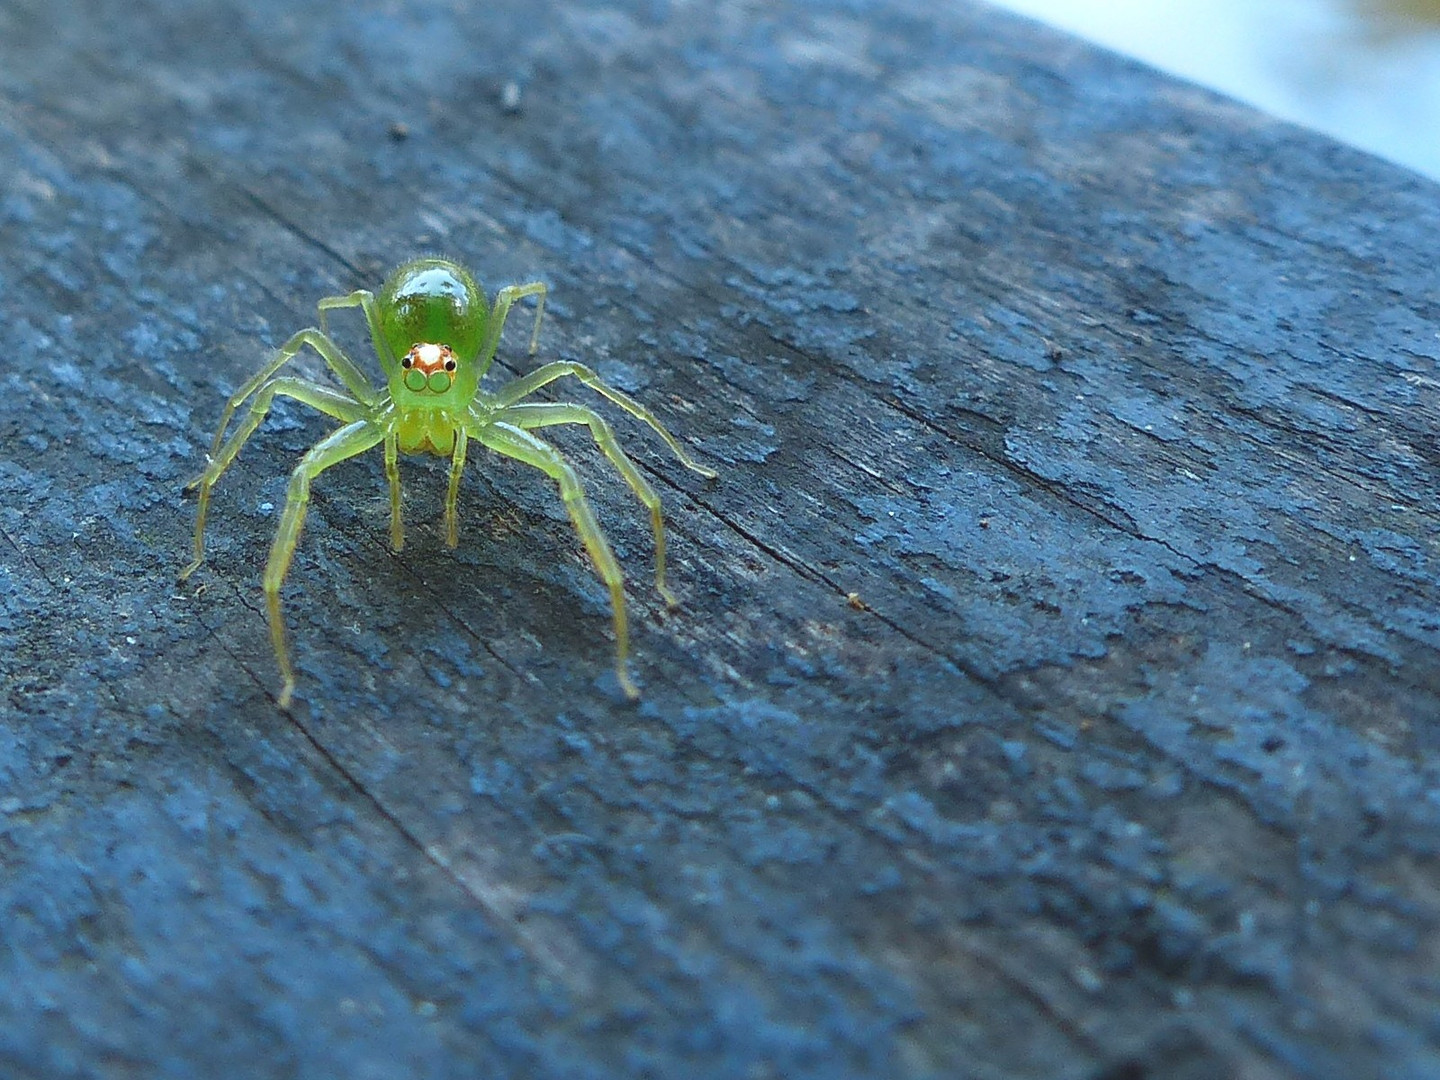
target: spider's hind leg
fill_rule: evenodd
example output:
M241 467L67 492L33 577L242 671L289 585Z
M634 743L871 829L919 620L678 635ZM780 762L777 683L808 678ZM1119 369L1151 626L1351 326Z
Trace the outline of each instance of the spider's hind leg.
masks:
M536 314L528 349L529 353L533 354L537 351L539 336L549 286L539 280L521 285L506 286L498 291L492 318L494 342L486 342L487 349L482 349L481 356L491 355L494 347L498 346L498 339L511 306L517 301L525 297L533 295L537 297Z
M328 334L328 311L360 307L366 319L374 350L387 372L392 371L399 361L392 354L381 327L378 308L374 295L370 290L360 289L348 294L321 298L317 303L322 333Z
M527 296L537 296L536 315L528 350L532 355L538 348L538 342L548 288L543 282L535 281L529 283L504 287L497 292L494 306L490 314L487 329L478 354L478 377L482 379L492 364L509 311L515 302Z

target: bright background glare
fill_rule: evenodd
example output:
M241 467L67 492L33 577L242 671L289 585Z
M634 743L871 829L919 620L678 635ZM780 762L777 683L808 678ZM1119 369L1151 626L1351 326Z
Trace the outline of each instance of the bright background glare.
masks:
M1026 14L1253 104L1270 113L1324 132L1440 180L1440 0L993 0L1001 6Z

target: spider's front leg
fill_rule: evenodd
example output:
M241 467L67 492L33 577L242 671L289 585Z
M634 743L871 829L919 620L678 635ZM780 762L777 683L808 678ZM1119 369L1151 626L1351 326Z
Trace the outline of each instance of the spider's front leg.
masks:
M179 574L180 580L186 579L202 564L204 556L204 532L212 488L239 453L245 443L266 417L277 394L293 398L339 420L350 422L357 420L368 411L363 404L333 389L294 377L278 377L260 386L253 399L246 417L227 442L213 449L205 471L185 485L187 490L198 487L197 514L194 538L194 560Z
M303 525L308 504L311 481L323 471L376 445L386 438L386 430L368 419L359 419L339 429L313 447L304 455L292 474L287 493L286 503L272 545L263 578L263 586L266 596L272 643L283 680L279 702L280 708L288 708L296 681L289 658L280 599L280 589L290 565Z
M275 375L280 368L308 345L317 352L358 402L372 406L377 399L373 387L355 364L323 331L308 327L296 333L278 349L269 362L228 399L211 448L211 458L218 455L227 429L237 409Z
M492 450L541 470L557 482L564 505L612 600L612 614L616 640L616 671L618 680L626 696L633 700L639 697L639 691L628 673L629 635L622 574L608 542L596 521L574 470L556 449L530 433L508 423L499 422L477 425L470 434Z
M451 464L444 515L447 547L455 548L458 544L458 513L457 509L459 488L466 458L467 434L463 428L457 428L455 434L455 443L452 452Z
M666 546L662 508L659 496L620 446L609 423L594 410L581 405L562 403L522 403L505 410L499 418L527 430L565 424L583 424L588 426L596 444L650 512L655 548L656 588L670 608L678 606L678 601L665 582Z
M390 496L392 550L398 554L403 548L404 534L402 511L402 495L398 464L398 436L392 433L386 436L384 444L384 464Z
M709 479L714 479L717 475L714 471L696 462L650 409L625 393L606 384L593 369L577 362L561 361L544 365L527 375L512 381L499 389L494 398L494 406L501 409L514 405L543 387L563 377L572 376L651 427L662 439L685 467Z

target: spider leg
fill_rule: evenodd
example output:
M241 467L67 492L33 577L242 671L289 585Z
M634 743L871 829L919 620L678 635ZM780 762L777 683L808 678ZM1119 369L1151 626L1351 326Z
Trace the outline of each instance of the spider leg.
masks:
M466 457L467 432L462 428L457 428L455 437L444 516L447 546L453 548L458 545L458 519L457 508L459 487Z
M386 438L385 429L367 419L359 419L335 431L309 450L293 471L287 493L286 503L272 545L263 577L272 643L283 680L279 703L281 709L288 708L295 685L295 676L288 655L283 617L280 604L280 589L291 562L304 522L312 479L333 465L364 452Z
M314 348L357 400L365 404L374 404L377 399L374 390L362 372L326 334L313 328L298 331L280 347L268 363L227 400L211 449L212 458L218 454L226 431L237 409L307 344Z
M530 433L508 423L500 422L476 426L470 433L483 444L496 452L540 469L557 482L566 509L603 582L610 592L617 650L616 669L618 680L627 697L637 700L639 692L628 672L626 664L629 650L628 626L622 575L609 544L595 519L573 468L556 449Z
M536 316L528 351L533 354L538 350L538 341L548 288L543 282L535 281L521 285L506 286L498 291L485 338L479 353L483 375L498 348L500 337L511 306L517 301L531 295L537 295Z
M604 397L647 424L657 433L685 467L709 479L715 478L717 474L694 460L651 410L628 395L604 383L592 369L576 362L561 361L544 365L533 372L504 385L493 397L493 406L500 409L510 407L541 388L562 377L573 376Z
M557 403L524 403L511 406L497 418L526 430L564 424L583 424L588 426L596 444L650 512L655 549L656 589L671 608L678 606L678 601L665 583L666 549L665 532L660 498L619 444L609 423L594 410L581 405Z
M392 550L397 553L403 549L404 535L402 512L401 486L398 465L398 436L391 434L386 437L384 447L384 461L390 496Z
M181 581L190 576L203 563L204 551L203 539L211 490L242 448L245 443L266 417L276 395L291 397L337 419L348 422L354 421L368 413L365 405L333 389L298 378L280 377L263 384L256 392L246 416L227 442L213 450L205 471L187 484L186 489L199 487L196 525L194 539L194 560L180 574Z
M374 349L383 362L388 359L387 370L393 369L399 361L392 355L387 341L382 333L378 311L373 292L362 289L344 295L321 298L317 303L322 333L328 334L328 314L330 310L360 307L366 319Z

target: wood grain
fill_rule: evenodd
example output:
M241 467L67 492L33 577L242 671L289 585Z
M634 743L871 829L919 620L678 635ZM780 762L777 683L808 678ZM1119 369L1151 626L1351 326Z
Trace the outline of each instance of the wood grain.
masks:
M1440 628L1436 576L1437 188L1415 176L986 6L906 0L324 5L11 2L0 16L0 1057L0 1073L27 1077L1417 1077L1440 1073ZM553 291L539 359L508 334L496 374L577 358L649 404L722 476L712 485L683 471L640 424L616 425L667 503L677 613L653 595L645 513L582 437L567 441L628 574L643 702L627 705L612 674L608 604L545 478L478 454L462 493L460 550L439 536L444 463L403 461L410 543L392 556L380 455L323 476L285 597L300 678L294 713L279 712L258 579L289 469L327 423L282 405L216 491L207 567L180 587L194 511L179 489L198 469L225 397L330 294L376 284L391 265L431 250L465 261L490 287L540 277ZM365 357L358 319L340 337Z

